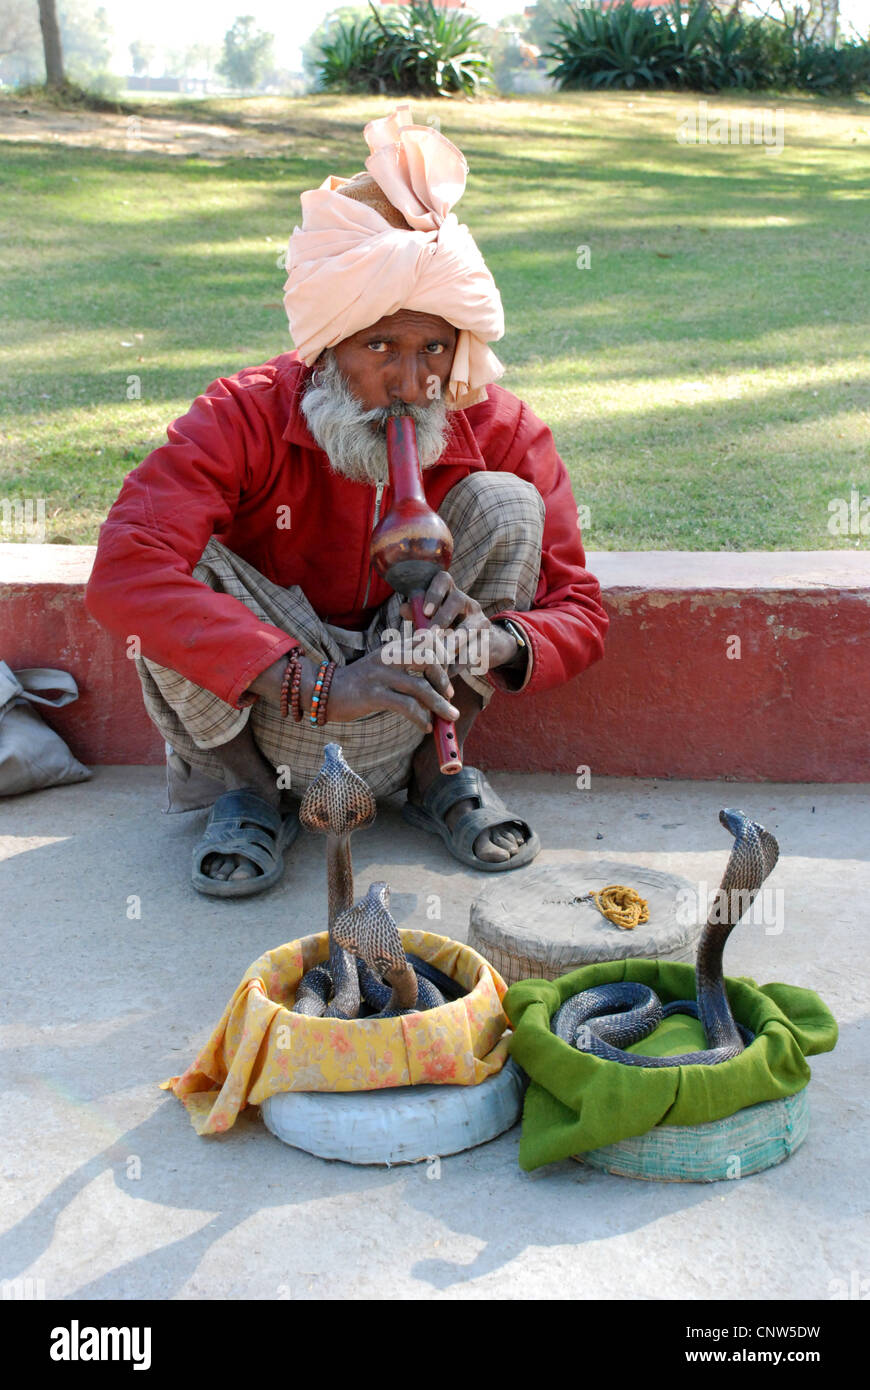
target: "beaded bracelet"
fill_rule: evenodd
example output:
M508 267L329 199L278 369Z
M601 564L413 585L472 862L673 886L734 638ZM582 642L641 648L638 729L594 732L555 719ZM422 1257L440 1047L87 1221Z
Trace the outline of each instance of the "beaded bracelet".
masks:
M289 693L291 682L295 677L296 670L301 670L300 661L301 649L293 648L289 654L282 681L280 700L280 713L282 718L287 719L289 712Z
M325 676L317 713L317 722L319 726L325 725L327 716L327 705L330 688L333 679L337 664L336 662L331 662L328 668Z
M300 658L296 661L290 691L290 705L294 722L299 723L303 718L303 712L301 706L301 685L302 673L301 652Z
M319 667L314 686L309 714L311 724L316 725L318 722L318 709L324 677L330 663L324 660Z

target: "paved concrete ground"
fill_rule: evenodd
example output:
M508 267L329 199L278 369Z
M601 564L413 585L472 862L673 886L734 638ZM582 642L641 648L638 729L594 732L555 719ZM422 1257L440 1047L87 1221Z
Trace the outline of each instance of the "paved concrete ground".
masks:
M868 1275L866 1211L868 1137L866 916L870 892L870 797L862 786L793 786L604 781L578 792L571 777L493 774L494 785L540 830L543 863L609 854L718 884L730 842L716 819L721 805L739 805L776 832L783 852L774 882L786 890L782 934L749 925L731 937L726 964L730 972L817 989L841 1023L838 1049L812 1060L811 1132L803 1148L781 1167L741 1181L704 1185L656 1185L615 1178L569 1161L526 1175L517 1167L518 1127L485 1147L442 1161L440 1179L429 1179L426 1165L386 1170L327 1163L286 1147L267 1132L253 1106L225 1136L197 1138L180 1103L155 1083L187 1066L217 1021L245 969L263 950L324 925L324 848L321 839L303 834L289 855L284 882L270 894L234 903L203 899L188 884L190 853L206 815L164 816L160 768L98 768L92 782L0 802L0 909L4 924L2 1162L4 1234L0 1238L0 1279L41 1278L47 1298L523 1298L536 1297L825 1299ZM455 863L437 841L404 826L398 798L385 803L374 827L355 838L357 884L388 877L399 923L411 924L429 892L443 895L443 932L465 940L469 901L488 879ZM141 898L141 921L126 917L131 896Z

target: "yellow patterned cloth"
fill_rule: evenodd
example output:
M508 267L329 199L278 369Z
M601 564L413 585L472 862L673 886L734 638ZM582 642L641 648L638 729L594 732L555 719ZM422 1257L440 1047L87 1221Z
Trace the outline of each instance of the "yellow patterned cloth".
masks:
M508 987L492 966L470 947L424 931L400 930L402 945L469 989L468 994L437 1009L384 1020L339 1020L291 1014L297 986L305 972L328 958L328 933L305 937L267 952L249 967L207 1044L184 1074L160 1083L183 1101L198 1135L225 1132L248 1103L258 1104L281 1091L361 1091L428 1083L475 1085L500 1071L508 1057L509 1027L501 1002Z

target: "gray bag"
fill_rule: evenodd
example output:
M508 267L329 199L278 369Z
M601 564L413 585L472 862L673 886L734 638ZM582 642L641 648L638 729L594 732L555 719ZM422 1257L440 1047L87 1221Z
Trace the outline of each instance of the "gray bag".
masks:
M0 659L0 796L11 796L51 786L88 780L93 773L74 757L61 737L43 722L33 705L61 708L79 697L75 680L69 673L49 668L30 668L13 673L7 664ZM40 691L61 691L56 700L45 697Z

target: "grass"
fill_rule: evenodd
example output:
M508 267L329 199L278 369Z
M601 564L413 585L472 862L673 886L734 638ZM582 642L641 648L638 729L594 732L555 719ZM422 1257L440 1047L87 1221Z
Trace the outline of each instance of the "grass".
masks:
M465 151L472 173L458 212L477 239L503 295L508 333L495 350L508 369L502 380L551 426L579 501L592 513L583 535L590 549L823 549L866 544L866 538L828 534L829 501L870 491L868 456L868 334L866 157L870 134L870 102L824 103L807 98L709 98L709 114L767 104L784 109L785 145L778 156L756 146L681 146L675 139L679 118L697 99L674 94L570 94L544 98L412 104L416 120L439 115L442 131ZM0 499L46 498L49 540L91 542L126 473L165 438L165 429L210 381L290 349L277 258L299 216L299 194L334 172L349 175L363 166L362 123L393 108L390 99L314 97L156 103L142 108L143 138L124 139L125 116L48 114L25 139L3 140L1 166L4 333L0 350ZM1 98L0 134L21 100ZM592 267L579 270L577 247L589 246ZM156 130L170 152L142 147ZM91 145L79 132L103 121ZM40 115L38 98L27 98L32 121Z

